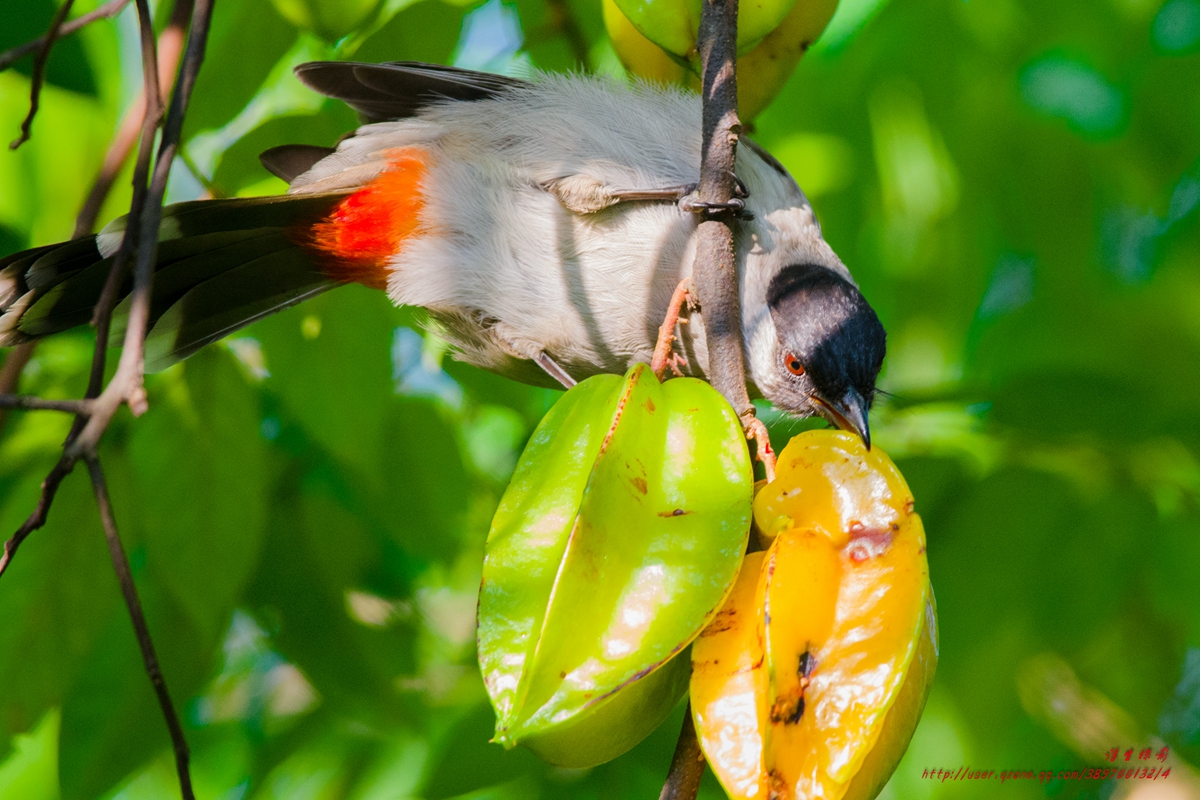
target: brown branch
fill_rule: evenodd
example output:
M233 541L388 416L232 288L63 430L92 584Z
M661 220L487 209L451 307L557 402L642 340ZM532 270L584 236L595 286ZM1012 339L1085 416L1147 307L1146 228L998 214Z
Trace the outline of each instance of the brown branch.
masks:
M123 118L117 133L110 144L99 172L77 217L73 237L77 238L92 233L102 207L116 179L138 140L145 116L145 87L138 93ZM193 7L193 0L176 0L169 22L159 35L157 45L157 71L162 78L160 95L163 103L167 102L182 53L186 30ZM120 0L122 6L130 0Z
M119 284L134 243L133 238L127 235L117 253L103 293L97 305L97 339L93 354L93 364L85 399L89 402L91 417L77 416L64 445L63 454L42 484L42 491L34 511L6 543L0 558L0 577L4 574L21 543L34 531L44 526L57 491L62 481L74 468L83 450L74 446L79 436L95 413L97 399L102 385L111 313L116 301L116 288ZM141 216L146 195L146 184L159 116L152 117L147 113L143 126L142 145L134 175L132 199L129 218L136 219ZM139 17L146 84L155 87L147 94L158 98L154 34L146 0L138 0ZM104 422L105 429L113 413L109 413ZM95 451L95 441L88 450Z
M660 795L660 800L695 800L706 766L706 762L699 745L694 725L690 701L686 709L683 724L673 757L668 776Z
M87 452L83 456L90 475L106 539L113 565L131 620L143 659L145 670L149 677L165 719L173 746L182 797L186 800L194 800L189 771L189 749L158 661L133 578L128 559L119 536L104 474L97 456L94 452Z
M30 138L32 124L40 105L40 95L44 79L45 66L51 50L74 0L65 0L54 17L35 60L31 79L30 100L29 110L21 125L21 134L9 144L9 150L15 150Z
M167 181L182 133L184 115L204 55L212 10L212 0L199 0L194 5L180 79L173 93L150 183L147 187L154 138L162 115L161 95L155 39L147 0L136 0L142 46L145 106L139 155L134 172L133 195L125 233L95 311L97 338L85 401L89 416L78 415L58 463L47 478L36 511L5 545L0 561L0 575L7 568L17 548L33 529L43 526L59 485L81 457L87 464L113 563L141 650L145 668L157 696L173 744L182 798L194 800L188 765L189 758L187 742L162 675L124 550L120 541L103 472L97 456L97 444L122 402L138 415L146 408L143 380L143 355L158 235ZM116 373L101 393L105 356L113 308L129 257L137 253L129 324Z
M145 113L143 89L138 94L123 118L122 122L107 151L101 168L77 216L72 238L78 238L93 232L100 211L120 171L138 139ZM184 36L192 8L192 0L179 0L173 7L171 19L158 38L158 71L169 78L162 88L164 95L170 91L183 47ZM15 393L23 370L30 360L38 342L27 342L12 349L0 370L0 396ZM111 0L95 10L65 23L60 29L59 38L69 35L98 19L114 17L128 5L131 0ZM0 54L0 70L7 68L11 63L42 46L45 36ZM0 404L0 431L4 426L11 408Z
M0 409L39 410L49 410L65 412L85 416L90 413L90 400L50 400L32 396L22 395L5 394L0 396Z
M737 0L704 0L698 44L703 63L702 86L702 157L698 196L699 202L717 205L728 203L734 196L736 185L734 170L736 147L741 128L737 113L737 92L735 76ZM701 310L708 350L708 377L713 386L727 399L743 420L755 413L746 389L737 270L733 245L733 230L727 217L707 217L699 223L697 234L698 246L693 278Z
M4 574L23 541L34 531L44 526L60 484L73 470L83 450L73 446L91 417L77 416L65 443L63 454L43 482L38 502L33 512L4 545L0 560L0 577ZM123 277L126 265L135 243L133 237L127 235L117 253L96 311L97 339L93 354L93 364L85 397L93 416L96 410L95 403L102 386L111 314L116 302L116 291ZM144 206L154 140L162 107L156 102L153 117L149 112L145 115L142 128L142 143L134 173L133 191L129 220L140 218ZM147 92L148 96L157 98L159 94L153 29L146 0L138 0L138 8L146 87L154 87ZM115 406L104 420L104 429L115 412Z
M0 577L5 572L19 546L32 531L44 526L58 486L83 454L92 452L121 404L128 403L137 414L145 410L145 397L142 385L142 350L148 314L148 303L158 225L170 163L182 129L182 118L204 54L213 0L204 0L195 8L183 71L184 79L173 95L171 113L176 119L163 136L152 183L147 187L155 136L161 117L161 109L156 44L147 0L136 0L142 49L145 97L153 99L144 114L139 155L134 169L133 194L126 231L94 313L97 336L86 398L90 415L77 417L64 445L64 454L44 481L37 508L5 544L0 560ZM135 276L134 307L140 312L139 323L128 328L121 363L109 384L102 389L111 316L130 256L139 251L139 274ZM146 226L144 217L152 217L151 235L147 238L149 255L143 258L138 242ZM126 358L132 349L137 358Z
M698 225L693 284L702 315L708 354L707 378L737 412L747 430L757 421L746 388L738 276L730 214L707 216ZM738 117L736 76L737 0L703 0L697 47L702 59L702 158L697 200L714 208L728 205L734 198L736 186L734 166L741 125ZM690 704L660 800L695 800L705 766L692 719Z
M0 555L0 577L4 574L17 550L30 533L44 525L49 511L61 482L73 469L75 461L64 454L42 483L40 497L34 511L18 529L11 538L4 543L3 551Z
M149 317L150 294L157 250L158 231L167 181L182 133L184 116L204 55L212 10L212 0L196 0L183 62L166 119L151 181L142 213L135 215L131 212L122 245L124 251L135 238L137 256L127 329L116 373L99 396L92 415L75 440L67 444L66 453L77 456L86 450L93 449L121 404L126 404L135 415L143 414L147 407L143 382L144 372L144 343ZM106 339L115 291L112 273L98 307L97 321L98 337L102 327ZM157 107L158 93L147 77L146 97L154 99ZM144 55L144 68L151 71L154 60ZM137 0L140 13L147 0ZM98 338L97 356L101 350Z
M93 11L66 22L59 27L57 38L65 37L72 34L98 19L115 17L131 0L111 0ZM48 36L43 36L0 54L0 71L4 70L23 57L44 47Z

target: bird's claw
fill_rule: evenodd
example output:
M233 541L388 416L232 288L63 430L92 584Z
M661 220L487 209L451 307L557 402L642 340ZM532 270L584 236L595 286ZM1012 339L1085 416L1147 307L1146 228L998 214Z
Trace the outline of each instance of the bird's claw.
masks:
M679 368L682 366L688 366L688 359L681 353L677 353L672 350L667 357L666 362L666 366L670 368L673 373L676 377L682 377L686 374ZM678 320L681 324L686 322L686 320Z
M745 208L745 199L749 197L749 192L745 183L734 173L730 172L734 185L731 199L726 202L711 202L701 201L698 196L698 184L693 184L686 187L687 193L679 198L678 205L680 209L687 212L701 214L708 218L718 218L724 216L731 216L736 219L743 220L754 220L754 214Z
M767 429L764 423L755 416L752 410L742 417L742 422L747 439L756 442L756 460L763 464L765 475L768 483L773 481L775 477L776 457L771 445Z
M743 199L735 196L726 202L709 202L699 200L695 193L686 196L679 201L679 208L686 212L700 214L708 218L712 219L728 216L741 220L750 220L754 219L753 213L747 210Z
M735 182L735 186L733 194L734 197L744 199L749 197L749 191L745 184L736 174L731 174Z
M683 376L679 366L689 364L684 356L673 352L672 347L676 325L687 322L679 318L684 306L692 307L691 278L685 278L677 286L670 300L663 324L660 327L655 349L650 367L660 382L668 366L676 376Z

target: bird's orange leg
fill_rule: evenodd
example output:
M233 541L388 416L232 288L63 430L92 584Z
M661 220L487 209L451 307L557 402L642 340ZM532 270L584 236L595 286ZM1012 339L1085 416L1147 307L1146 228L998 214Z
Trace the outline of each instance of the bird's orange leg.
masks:
M747 439L756 442L756 459L763 464L766 478L768 483L773 481L775 477L776 457L771 445L765 424L750 412L742 420Z
M686 323L687 320L680 320L680 315L685 304L690 302L691 278L685 278L677 286L669 303L667 313L663 323L660 327L656 346L651 364L651 369L661 382L668 365L677 376L683 375L678 365L687 365L687 360L683 355L674 353L672 349L676 325Z

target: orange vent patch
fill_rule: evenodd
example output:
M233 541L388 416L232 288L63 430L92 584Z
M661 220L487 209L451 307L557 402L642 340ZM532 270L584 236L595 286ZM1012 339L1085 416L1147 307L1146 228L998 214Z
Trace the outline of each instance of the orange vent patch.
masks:
M389 272L387 260L398 253L404 241L418 230L420 213L424 205L421 186L426 170L422 150L415 148L399 148L389 152L389 166L370 183L347 197L325 218L309 229L308 244L323 253L326 273L336 280L361 283L372 288L386 290Z

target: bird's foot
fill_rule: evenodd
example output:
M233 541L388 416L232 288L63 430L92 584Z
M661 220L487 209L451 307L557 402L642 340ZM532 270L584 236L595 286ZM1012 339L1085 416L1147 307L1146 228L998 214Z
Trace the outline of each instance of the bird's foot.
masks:
M682 377L686 374L681 370L680 366L688 366L689 363L686 357L681 353L677 353L672 350L667 357L667 362L666 366L670 369L676 377ZM688 320L679 320L680 324L685 324Z
M766 478L769 483L775 479L776 456L772 448L765 424L755 416L752 409L742 416L742 423L748 440L756 442L756 460L763 464Z
M535 357L534 360L546 373L556 380L567 390L573 387L578 383L562 367L543 351L539 351Z
M604 207L619 202L642 202L665 201L677 203L678 207L687 212L703 214L709 217L717 217L729 214L739 219L753 219L753 214L746 210L744 201L749 195L746 185L735 173L733 179L735 184L732 198L726 203L713 203L700 201L697 192L699 187L696 183L645 189L606 189Z
M672 349L676 325L687 322L679 318L685 304L692 304L691 278L685 278L677 286L669 303L664 321L660 327L657 341L650 368L661 382L668 365L677 376L683 375L679 367L688 363L685 357L675 354Z
M723 216L729 216L741 220L750 220L755 219L753 213L747 210L744 201L749 195L747 187L737 175L733 174L734 185L733 195L728 202L708 202L699 200L696 184L690 187L691 191L678 199L678 205L681 210L692 213L700 214L708 218L719 218Z

